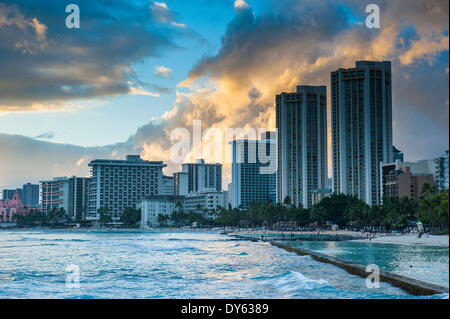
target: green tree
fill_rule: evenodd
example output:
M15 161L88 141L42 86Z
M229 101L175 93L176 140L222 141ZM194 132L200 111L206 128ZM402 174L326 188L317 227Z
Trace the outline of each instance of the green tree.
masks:
M110 223L112 222L112 218L109 215L109 208L105 207L100 207L97 211L97 212L99 216L99 222L102 224L106 223Z
M158 224L160 224L162 226L166 226L169 219L169 216L164 214L158 214L157 219Z
M311 208L311 222L316 222L323 225L328 221L332 222L340 226L344 226L350 223L352 221L348 219L349 214L349 210L352 206L356 206L363 207L362 201L354 196L342 194L332 194L332 195L323 199L318 203ZM354 215L355 211L351 214Z
M141 210L139 209L135 209L127 207L125 207L123 213L120 218L120 221L128 225L135 226L140 222L141 218Z

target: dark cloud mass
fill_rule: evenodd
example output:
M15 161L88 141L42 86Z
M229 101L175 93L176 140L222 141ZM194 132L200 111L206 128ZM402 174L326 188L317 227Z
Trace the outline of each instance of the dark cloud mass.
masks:
M100 0L96 1L83 0L77 1L81 12L81 29L66 29L65 24L66 15L65 10L67 3L60 1L42 1L34 2L17 0L13 1L5 0L0 5L0 111L6 111L60 107L69 100L84 98L92 98L127 93L130 86L129 82L133 75L133 64L147 57L160 55L162 49L176 46L171 39L176 31L163 25L153 16L149 1Z

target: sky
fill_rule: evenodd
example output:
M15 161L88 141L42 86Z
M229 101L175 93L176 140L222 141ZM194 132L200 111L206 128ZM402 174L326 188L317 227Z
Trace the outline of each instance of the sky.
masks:
M16 188L26 182L36 182L58 176L88 176L88 161L97 158L124 158L126 154L139 154L146 160L165 160L168 164L165 174L177 171L180 164L171 162L172 133L177 127L192 130L193 120L202 120L202 128L275 128L274 100L277 93L295 90L296 85L329 85L330 72L342 67L353 67L356 60L391 60L393 69L393 98L394 144L403 151L408 161L437 157L448 148L448 48L448 0L414 0L376 1L381 10L381 29L369 29L364 25L366 1L357 0L189 0L150 1L146 0L79 0L68 2L57 0L0 0L0 188ZM75 2L80 8L80 29L68 29L65 24L66 16L65 6ZM230 180L229 165L225 163L225 184ZM207 161L216 161L214 154L203 154ZM185 159L192 160L196 155L192 152Z

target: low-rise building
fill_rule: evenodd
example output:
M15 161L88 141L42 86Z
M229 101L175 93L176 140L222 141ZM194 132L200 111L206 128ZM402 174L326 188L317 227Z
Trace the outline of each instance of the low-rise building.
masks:
M20 197L19 192L16 192L12 198L8 200L0 200L0 223L10 223L14 222L15 215L24 215L28 214L30 210L29 206L24 205Z
M225 193L221 191L219 192L212 190L204 190L206 191L195 193L191 193L185 197L184 202L184 210L190 212L205 213L207 217L211 217L210 213L216 210L220 207L226 207L225 198Z
M182 196L166 195L150 195L152 196L147 196L137 204L137 209L141 209L141 228L144 229L157 226L160 224L158 218L159 215L162 215L169 219L172 213L178 209L182 209L183 205L184 197Z
M405 166L404 163L397 162L395 163L383 164L381 168L381 180L383 184L381 188L383 197L407 197L416 201L419 198L424 184L428 183L434 186L435 184L433 173L422 172L416 168L416 174L410 166ZM425 162L421 162L419 167L423 165L426 167Z

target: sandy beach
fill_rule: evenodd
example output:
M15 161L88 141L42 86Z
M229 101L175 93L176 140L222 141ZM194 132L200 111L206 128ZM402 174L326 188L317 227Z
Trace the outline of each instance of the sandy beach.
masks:
M400 244L413 245L434 246L449 247L449 235L423 235L420 239L416 233L411 235L383 235L372 238L371 243L383 243ZM369 239L360 239L352 241L359 242L369 242Z
M429 235L425 234L420 238L418 238L418 234L395 234L397 235L389 234L377 234L377 236L370 241L367 239L361 239L361 232L350 231L342 230L336 231L321 231L320 234L325 235L346 235L355 237L356 239L351 241L358 242L364 242L381 243L396 244L415 245L432 246L449 247L449 235ZM279 234L283 232L276 231L237 231L233 234L262 234ZM317 232L301 232L297 231L291 232L288 231L283 233L287 234L293 233L296 234L317 234ZM364 236L368 235L367 232Z

